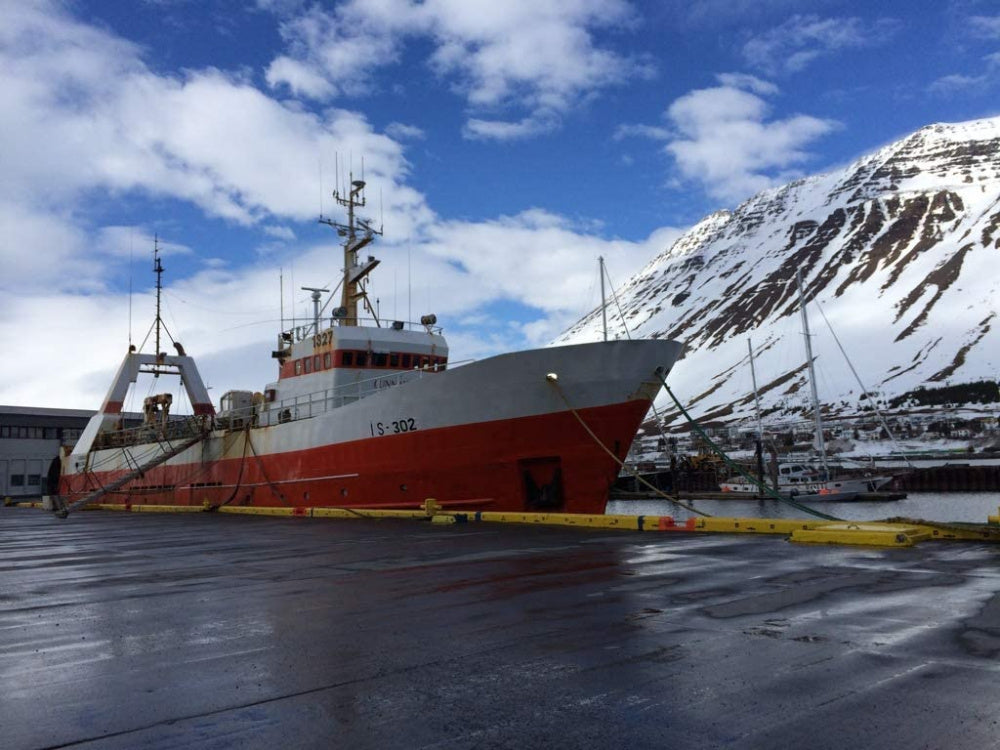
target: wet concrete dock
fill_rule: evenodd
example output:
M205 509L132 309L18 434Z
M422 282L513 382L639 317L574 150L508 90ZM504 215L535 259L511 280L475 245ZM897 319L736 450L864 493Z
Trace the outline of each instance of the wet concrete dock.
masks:
M778 538L620 532L509 526L151 514L79 513L62 522L39 510L0 508L0 743L5 748L508 748L779 748L1000 748L1000 546L975 543L927 543L912 549L879 550L791 545Z

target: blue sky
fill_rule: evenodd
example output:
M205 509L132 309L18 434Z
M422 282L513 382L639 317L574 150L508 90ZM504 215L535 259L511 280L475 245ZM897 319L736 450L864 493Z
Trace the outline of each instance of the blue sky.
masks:
M543 344L596 303L596 257L604 254L613 278L622 282L704 215L799 176L836 167L924 125L996 115L1000 84L1000 7L978 0L897 2L751 0L578 0L301 2L2 0L0 85L2 258L0 342L23 355L0 364L0 403L93 407L129 340L130 283L132 337L140 341L149 321L152 235L164 242L169 326L218 387L260 388L274 375L269 353L279 323L279 268L285 275L285 307L306 311L308 295L295 288L329 283L339 275L334 236L314 221L333 184L335 158L359 171L364 156L371 216L384 213L386 232L373 291L391 317L437 312L458 360Z

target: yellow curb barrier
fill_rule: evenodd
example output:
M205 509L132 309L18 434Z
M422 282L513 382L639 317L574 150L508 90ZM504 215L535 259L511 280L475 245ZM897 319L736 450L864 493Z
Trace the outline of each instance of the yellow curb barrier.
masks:
M694 524L695 530L722 533L774 534L781 535L788 535L800 530L815 528L820 522L797 519L741 518L735 517L706 517L697 519Z
M885 547L908 547L925 540L976 541L1000 542L1000 516L989 516L989 525L937 524L931 525L901 522L831 522L801 519L718 517L687 518L677 523L671 516L650 516L443 510L436 500L428 498L419 509L403 510L335 507L239 506L184 505L96 504L85 509L156 513L216 512L237 515L355 519L389 519L426 520L442 525L470 522L505 523L641 531L780 535L795 543ZM43 508L41 502L25 502L17 506Z
M863 523L826 523L812 528L795 530L791 533L790 541L797 543L812 544L830 544L856 546L891 547L909 547L920 541L930 539L931 535L922 527L909 525L885 523Z
M477 521L503 523L529 524L634 530L642 530L644 526L644 516L574 514L534 513L514 513L487 511L470 513L450 511L447 514L456 516L457 520Z
M323 518L364 519L372 520L383 519L410 519L425 520L429 517L424 510L394 510L378 509L314 507L310 510L312 517Z
M217 508L215 512L227 514L244 515L280 516L309 515L303 512L310 509L295 508L293 507L269 507L263 506L259 507L251 506L222 506Z
M148 504L132 504L128 509L133 512L170 513L180 513L203 512L203 508L199 506L164 505ZM85 506L84 510L88 509Z

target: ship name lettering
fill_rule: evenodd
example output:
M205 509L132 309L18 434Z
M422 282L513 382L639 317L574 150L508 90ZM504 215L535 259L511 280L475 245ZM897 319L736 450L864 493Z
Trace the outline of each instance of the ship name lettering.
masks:
M414 418L403 418L387 422L374 422L370 423L371 436L381 436L389 434L399 434L416 431L418 429Z

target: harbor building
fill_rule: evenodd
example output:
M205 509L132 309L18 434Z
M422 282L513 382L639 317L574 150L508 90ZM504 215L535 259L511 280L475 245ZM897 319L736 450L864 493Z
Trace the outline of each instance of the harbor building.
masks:
M45 495L56 488L49 486L49 474L62 446L71 446L76 442L94 411L67 409L0 405L0 498L9 497L14 500Z

